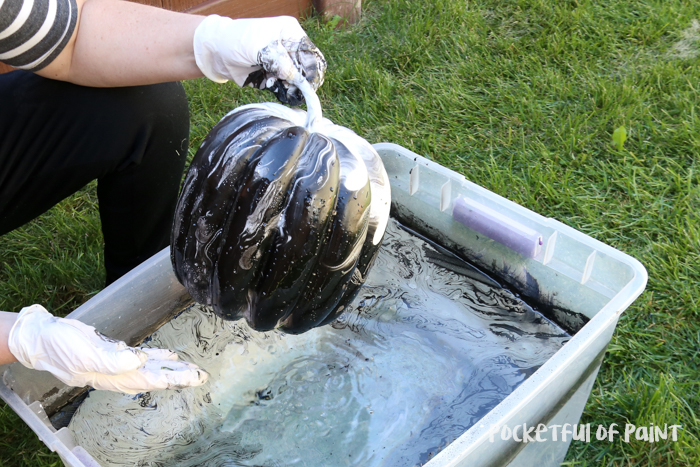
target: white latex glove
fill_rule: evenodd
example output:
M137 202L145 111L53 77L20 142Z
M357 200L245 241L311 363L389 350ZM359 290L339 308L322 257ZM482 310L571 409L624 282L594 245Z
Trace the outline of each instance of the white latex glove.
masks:
M69 386L81 387L89 385L96 389L109 390L132 394L160 389L177 389L204 384L209 375L192 363L180 361L175 353L165 349L134 348L100 334L95 328L73 319L55 317L38 304L22 309L17 320L10 331L8 342L10 352L27 368L48 371Z
M197 28L194 35L194 50L196 62L203 74L213 81L221 83L232 80L241 86L251 85L260 89L267 89L273 92L281 102L293 105L299 104L304 100L295 83L306 78L315 91L322 85L326 68L326 62L322 53L310 40L296 19L288 16L282 16L269 18L233 19L216 15L210 15L203 20Z

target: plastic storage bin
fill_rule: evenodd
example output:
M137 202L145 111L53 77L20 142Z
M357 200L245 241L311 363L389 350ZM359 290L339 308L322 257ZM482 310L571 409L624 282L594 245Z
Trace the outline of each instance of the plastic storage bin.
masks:
M493 435L492 428L577 423L587 400L609 341L621 314L643 291L647 280L646 270L637 260L553 219L543 217L468 181L463 176L394 144L381 143L374 146L383 160L392 183L392 215L421 234L456 252L488 273L509 284L524 297L533 301L559 324L575 334L558 352L482 419L427 463L426 467L467 466L557 466L564 458L571 442L554 441L523 443ZM108 335L135 345L191 303L191 299L172 273L168 250L163 250L70 314ZM28 370L17 363L1 368L0 395L35 432L50 449L57 452L68 467L98 466L85 450L75 444L67 429L54 430L47 416L70 400L78 391L64 385L47 373Z

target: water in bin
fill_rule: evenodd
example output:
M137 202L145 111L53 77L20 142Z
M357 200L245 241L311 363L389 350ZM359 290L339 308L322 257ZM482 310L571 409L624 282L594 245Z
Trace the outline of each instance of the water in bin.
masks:
M425 463L479 420L514 390L567 342L571 336L498 284L448 252L423 240L392 219L375 265L353 305L335 323L298 335L253 332L243 321L223 321L204 306L191 307L157 331L147 345L174 349L182 359L197 363L212 375L208 383L200 388L154 392L131 396L94 390L78 409L69 426L77 443L91 453L101 465L218 466L297 465L411 466Z

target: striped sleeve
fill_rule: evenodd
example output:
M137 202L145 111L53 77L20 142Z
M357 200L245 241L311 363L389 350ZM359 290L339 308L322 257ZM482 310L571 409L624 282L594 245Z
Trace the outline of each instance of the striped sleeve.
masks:
M33 71L38 71L53 61L66 46L76 26L77 18L77 6L75 0L0 0L0 61L17 68Z

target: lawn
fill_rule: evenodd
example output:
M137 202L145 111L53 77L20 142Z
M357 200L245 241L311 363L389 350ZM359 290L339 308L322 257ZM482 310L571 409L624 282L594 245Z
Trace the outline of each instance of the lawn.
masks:
M371 142L394 142L464 174L468 179L543 215L552 217L639 259L649 272L648 289L622 316L583 416L582 424L677 424L683 427L677 442L573 442L566 465L700 466L700 206L700 2L664 0L555 1L547 0L433 0L429 2L398 0L370 0L363 3L364 17L358 25L337 31L311 17L303 25L328 59L328 74L320 95L326 117L355 131ZM101 237L93 184L28 225L0 238L0 309L18 311L24 304L41 303L55 313L66 314L99 291L103 283ZM186 83L192 112L191 155L211 127L230 109L251 101L272 100L271 95L229 84L217 85L202 79ZM61 464L4 404L0 409L0 466ZM628 133L623 148L612 144L612 133L623 125Z

